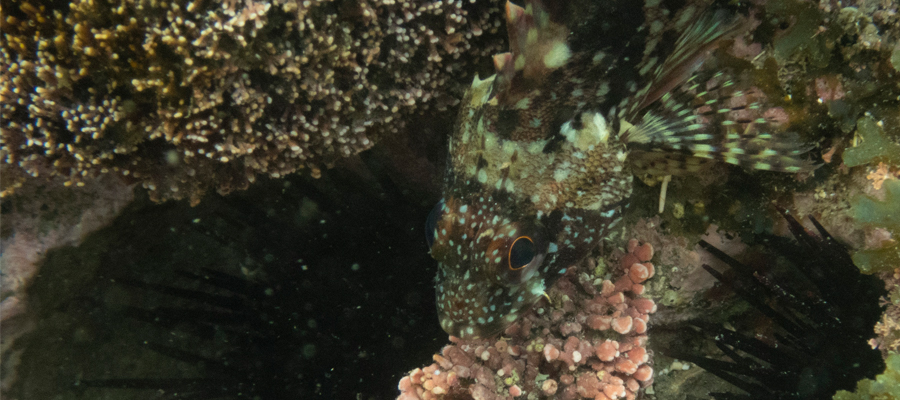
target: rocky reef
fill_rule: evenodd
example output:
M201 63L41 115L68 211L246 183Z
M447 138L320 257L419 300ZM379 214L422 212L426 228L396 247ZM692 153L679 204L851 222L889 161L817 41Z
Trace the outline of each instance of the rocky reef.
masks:
M250 393L266 399L282 395L429 398L708 398L711 391L740 397L746 392L689 361L665 355L663 346L681 343L666 328L692 321L769 338L778 330L716 280L702 265L727 274L720 261L696 245L701 239L739 260L759 261L767 248L759 237L790 235L777 206L798 217L812 216L847 250L862 273L883 279L887 294L875 305L885 308L865 342L882 354L885 370L835 394L835 399L895 399L900 357L900 126L900 11L896 2L875 0L845 2L786 0L740 2L733 6L748 19L747 31L713 49L705 69L730 68L763 95L779 121L809 147L818 170L786 175L718 165L695 177L672 177L663 193L658 180L639 181L623 222L588 263L576 267L509 331L491 340L465 341L443 337L434 315L432 266L419 230L438 193L444 138L463 90L503 46L502 4L475 2L208 2L122 1L114 2L2 2L4 40L0 50L0 110L3 114L0 177L3 193L3 393L11 398L102 396L145 398L148 392L172 394L190 386L197 397L226 386L224 397ZM229 345L274 332L258 321L273 322L286 339L279 348ZM696 356L735 362L715 346L698 342L684 348ZM204 285L202 267L239 279L240 284ZM148 320L169 307L185 312L169 326ZM107 229L85 240L89 221L102 225L124 208L126 212ZM220 316L195 299L216 297L233 308ZM15 250L33 243L54 243L19 258ZM251 296L233 295L244 283L262 291ZM342 326L362 323L367 334L350 335ZM632 238L654 250L638 257ZM259 367L241 370L221 367L234 361ZM259 388L273 382L286 390L273 394ZM233 319L191 323L195 315ZM271 369L296 372L268 380ZM644 5L668 7L678 2L649 1ZM409 280L397 278L412 269L422 273ZM194 386L175 385L186 376ZM141 347L145 340L166 346Z

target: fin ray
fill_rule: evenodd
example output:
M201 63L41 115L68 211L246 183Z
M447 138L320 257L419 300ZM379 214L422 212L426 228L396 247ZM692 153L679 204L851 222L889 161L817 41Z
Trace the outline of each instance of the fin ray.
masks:
M693 158L714 160L753 169L789 172L800 172L815 169L816 165L803 157L813 146L803 145L796 133L781 131L783 123L773 116L778 114L777 109L765 107L763 94L755 89L738 90L734 80L728 73L718 72L711 75L701 71L650 106L638 124L626 128L625 137L630 144L646 151L634 155L634 165L641 169L653 164L652 170L664 165L675 171L658 171L654 174L677 174L685 166L698 164L687 160ZM674 153L666 156L647 153Z
M672 52L656 70L656 75L645 91L643 100L635 104L635 107L631 110L632 114L638 113L689 78L693 73L697 71L708 56L709 52L722 40L734 36L746 23L740 18L728 15L727 11L721 10L716 12L710 12L703 16L679 37Z
M499 103L504 106L512 106L539 86L551 71L561 67L568 62L572 55L567 43L569 30L563 25L553 21L549 10L540 0L533 0L526 3L524 8L508 1L506 5L506 16L510 47L510 52L499 55L494 59L497 76L497 89Z

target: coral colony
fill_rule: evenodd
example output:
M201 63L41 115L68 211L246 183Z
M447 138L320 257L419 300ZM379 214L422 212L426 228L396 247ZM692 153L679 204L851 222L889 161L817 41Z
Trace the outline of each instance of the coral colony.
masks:
M514 323L505 328L501 336L481 339L463 339L451 336L451 344L444 347L431 365L411 371L399 384L402 400L448 398L496 399L517 397L525 393L536 393L540 397L570 399L583 398L610 399L635 399L639 390L652 382L653 372L647 347L647 323L657 307L653 300L643 297L643 283L654 275L653 246L632 240L628 244L628 253L622 255L610 271L618 277L614 282L596 275L594 268L571 270L548 293L550 301L528 310Z
M29 1L5 7L2 25L5 43L0 51L0 105L4 117L2 125L3 193L8 195L27 178L62 176L68 185L78 185L100 174L114 174L142 184L156 200L188 198L195 203L211 188L223 193L247 187L258 176L279 177L308 167L314 175L337 160L371 147L382 136L401 130L410 114L444 109L459 102L461 83L470 79L473 63L496 51L500 22L495 5L463 5L459 2L374 2L334 9L334 2L286 1L211 2L195 1L147 2L126 0L112 2L74 1L59 9Z

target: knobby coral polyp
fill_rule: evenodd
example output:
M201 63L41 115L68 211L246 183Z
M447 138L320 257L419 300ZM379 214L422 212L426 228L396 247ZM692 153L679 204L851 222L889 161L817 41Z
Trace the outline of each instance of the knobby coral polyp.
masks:
M259 176L280 177L306 168L316 176L324 168L370 147L383 136L403 131L409 114L427 110L440 115L461 96L457 82L468 80L473 64L497 50L498 12L496 5L452 2L382 2L348 3L338 8L325 1L226 2L177 1L149 3L121 0L108 3L77 1L61 5L20 2L4 9L3 29L6 39L0 49L0 107L5 118L2 125L3 194L9 194L26 179L62 177L67 185L78 185L101 174L114 174L144 186L156 200L188 198L196 204L209 189L224 193L245 187Z
M401 400L451 398L455 395L467 398L499 399L534 393L543 398L635 399L641 389L653 382L653 367L647 344L647 324L657 307L654 301L643 296L645 282L655 274L655 268L652 263L653 246L632 239L611 270L614 281L593 274L599 270L588 264L583 268L572 268L548 293L549 300L542 300L532 309L526 311L498 337L479 339L462 339L451 336L451 343L434 356L434 363L423 368L416 368L400 380Z

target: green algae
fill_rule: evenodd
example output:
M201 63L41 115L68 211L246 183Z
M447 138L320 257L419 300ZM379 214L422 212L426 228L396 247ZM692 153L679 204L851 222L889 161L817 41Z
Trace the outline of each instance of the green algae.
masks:
M787 34L774 41L774 55L779 60L786 60L793 57L806 56L809 63L820 68L828 66L830 56L826 38L818 34L820 25L823 20L821 13L813 6L790 1L772 3L781 3L781 8L777 5L770 7L769 11L780 11L782 7L793 12L796 16L796 22Z
M895 400L900 399L900 354L891 354L886 361L886 368L883 374L876 376L874 380L865 379L858 382L856 391L853 393L843 390L839 391L834 395L833 400Z
M682 302L677 292L673 290L666 290L663 294L662 298L659 301L660 304L671 307L676 305Z
M874 250L862 250L858 251L851 256L853 260L863 273L870 274L876 272L888 271L894 268L900 261L900 245L894 244Z
M893 179L885 181L884 186L886 192L884 201L879 201L868 196L860 195L852 199L851 203L853 216L857 223L869 226L876 226L883 227L892 233L895 237L900 231L900 180ZM875 272L891 270L900 264L900 246L895 239L894 244L875 249L857 251L852 257L854 262L863 273L870 274Z
M893 49L890 60L893 67L898 71L900 71L900 45L898 45Z
M861 142L858 146L847 148L844 153L843 157L843 161L847 166L852 167L870 163L871 162L884 162L892 164L900 164L900 144L891 141L883 129L874 118L869 116L858 119L857 126L857 131L861 138Z
M884 187L886 191L885 201L879 201L867 196L858 196L852 200L855 219L859 222L865 224L872 224L891 227L900 227L900 180L893 179L884 181Z
M514 385L518 383L520 379L518 373L515 369L512 370L512 374L511 376L504 379L503 382L506 386L510 386Z

